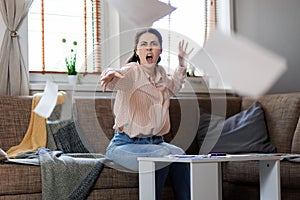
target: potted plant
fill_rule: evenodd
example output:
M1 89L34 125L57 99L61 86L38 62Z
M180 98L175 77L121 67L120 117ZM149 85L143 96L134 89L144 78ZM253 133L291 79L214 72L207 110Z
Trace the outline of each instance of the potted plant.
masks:
M67 71L68 79L70 83L75 84L77 81L77 75L78 73L76 69L76 65L77 51L76 52L75 48L77 45L77 41L73 41L72 46L70 49L69 56L68 54L65 58L65 62ZM67 41L64 37L62 40L62 43L66 44Z

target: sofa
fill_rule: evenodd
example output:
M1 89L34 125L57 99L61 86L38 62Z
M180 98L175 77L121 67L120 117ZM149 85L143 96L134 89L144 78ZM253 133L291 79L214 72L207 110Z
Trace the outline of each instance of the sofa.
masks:
M171 131L164 137L165 141L181 146L179 132L184 132L185 138L190 138L182 146L188 154L198 154L200 148L197 141L197 126L186 132L182 129L182 123L193 126L197 125L199 119L197 113L199 108L221 114L228 118L246 109L256 101L260 102L264 110L270 141L276 148L278 154L300 154L300 93L283 93L266 95L255 98L235 96L201 95L193 97L175 97L171 99L170 109ZM113 135L113 117L112 108L114 97L77 98L74 100L80 125L88 141L95 152L105 154L105 149ZM0 199L42 199L42 193L41 170L39 166L0 162ZM32 96L0 96L0 148L6 151L11 147L20 144L27 130L31 115ZM247 199L259 199L259 173L257 162L253 161L229 162L222 163L222 194L224 200ZM100 174L87 199L127 199L133 200L139 198L138 179L138 174L124 170L108 160ZM300 195L300 164L283 159L280 164L281 180L281 192L283 200L290 200L297 199ZM169 179L164 190L164 199L173 199ZM186 116L189 112L192 116ZM198 108L193 108L196 104Z

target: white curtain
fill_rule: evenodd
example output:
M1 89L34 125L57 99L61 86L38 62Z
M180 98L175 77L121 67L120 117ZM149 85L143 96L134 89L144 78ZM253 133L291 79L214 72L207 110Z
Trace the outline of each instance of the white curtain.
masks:
M216 0L206 0L206 22L205 35L205 39L207 40L212 32L215 30L217 22L216 10L216 6L217 2Z
M0 95L10 95L14 96L23 95L29 95L29 73L24 61L20 48L18 31L23 21L26 16L31 5L34 0L0 0L0 11L2 15L3 20L7 28L4 35L0 52Z

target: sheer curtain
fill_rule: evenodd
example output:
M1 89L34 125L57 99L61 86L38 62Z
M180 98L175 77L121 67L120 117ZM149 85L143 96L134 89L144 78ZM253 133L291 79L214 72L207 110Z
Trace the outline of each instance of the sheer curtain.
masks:
M29 95L29 77L28 70L24 62L20 47L18 31L33 1L34 0L0 0L0 10L5 24L7 28L4 35L0 52L0 95L11 95L15 96L20 95Z
M216 9L217 0L206 0L206 18L205 35L205 39L208 39L212 31L213 32L215 30L217 22Z

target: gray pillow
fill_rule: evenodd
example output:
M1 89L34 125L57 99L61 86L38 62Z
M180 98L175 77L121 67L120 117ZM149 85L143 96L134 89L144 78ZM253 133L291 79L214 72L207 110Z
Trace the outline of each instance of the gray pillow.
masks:
M81 128L79 122L73 118L68 120L60 120L62 105L56 105L48 120L46 127L47 129L47 148L51 150L60 150L66 153L89 153L92 149L86 137L84 132ZM76 108L73 109L76 111Z
M88 141L87 140L84 136L84 134L78 122L76 121L68 121L66 125L62 127L53 135L57 148L65 153L89 153L89 151L84 144ZM63 124L64 122L65 121L61 122Z
M47 120L46 128L47 132L47 143L46 147L52 151L57 150L57 148L53 135L61 128L65 126L71 122L66 121L62 122L59 121L61 114L61 105L56 105L53 111L50 116Z
M272 153L276 152L276 147L271 143L268 135L268 131L265 119L263 108L259 102L255 102L252 106L245 110L229 118L224 121L224 118L215 115L211 115L207 113L202 114L200 118L200 123L197 134L198 143L201 148L204 138L208 134L215 134L220 127L222 127L221 134L216 143L213 147L210 152L238 153ZM211 132L207 133L208 126L210 122L213 123L213 128ZM200 155L204 152L199 152ZM224 125L222 128L223 123Z

